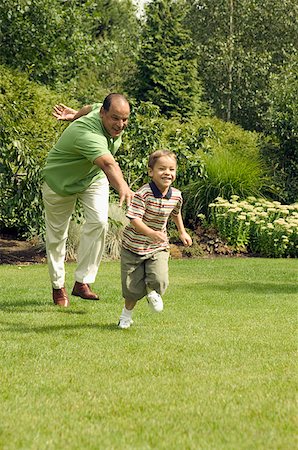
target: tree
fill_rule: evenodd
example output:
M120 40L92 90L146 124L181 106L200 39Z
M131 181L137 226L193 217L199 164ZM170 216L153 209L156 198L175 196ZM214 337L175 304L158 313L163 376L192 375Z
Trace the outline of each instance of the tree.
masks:
M206 95L205 98L210 102L218 116L226 120L232 120L248 129L262 130L263 126L263 118L268 106L265 95L268 91L270 74L279 72L285 64L297 50L298 34L297 20L298 12L298 3L294 0L243 0L239 2L232 0L186 0L190 8L186 18L186 22L192 32L192 36L197 46L197 50L200 61L198 68L198 75L202 80Z
M138 100L150 101L159 106L162 114L169 116L180 115L188 116L197 112L206 113L207 107L201 100L202 91L200 83L197 78L197 61L193 53L192 44L189 32L182 23L185 17L185 0L157 0L146 5L146 19L142 32L140 53L137 61L138 77L134 91Z
M31 79L60 89L65 87L76 95L90 99L92 91L103 93L104 89L109 90L126 83L123 75L133 71L134 52L137 45L138 23L131 0L9 0L0 3L0 63L16 68L29 74ZM99 84L103 89L98 89Z
M269 106L266 117L266 124L267 144L263 150L266 158L271 166L272 170L275 192L277 190L280 200L289 203L298 201L298 58L294 57L291 61L280 73L272 76L270 82L270 89L268 97Z
M0 31L1 37L1 44L0 57L1 63L31 74L31 79L46 84L53 84L59 82L65 82L72 78L84 64L84 62L89 60L94 49L91 40L91 36L83 32L84 26L88 27L84 11L78 9L73 1L47 0L9 0L5 2L1 2L0 7L1 27Z

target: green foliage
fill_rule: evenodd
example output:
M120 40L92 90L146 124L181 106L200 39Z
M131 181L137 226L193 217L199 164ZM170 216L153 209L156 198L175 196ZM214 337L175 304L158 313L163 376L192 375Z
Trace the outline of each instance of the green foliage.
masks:
M125 84L123 65L131 74L134 70L134 62L137 45L138 25L131 0L91 0L76 2L72 0L9 0L0 4L1 44L0 59L2 63L30 74L31 79L58 88L63 91L73 92L75 98L80 100L90 98L95 101L98 90L112 91ZM92 94L92 86L95 93L95 98Z
M17 71L11 70L4 66L0 66L0 138L2 143L10 144L15 140L20 141L23 147L27 149L31 156L35 158L41 165L48 151L53 145L66 125L65 123L56 121L51 114L53 105L59 102L67 102L66 97L60 96L46 88L35 83L29 81L27 76Z
M208 132L197 153L201 166L200 175L189 179L189 183L184 186L183 191L185 199L185 209L184 213L187 219L196 220L198 213L208 214L208 204L214 200L217 196L229 197L234 194L244 197L251 195L259 195L266 185L267 182L265 178L258 147L258 134L245 131L239 127L230 123L226 123L216 119L202 119L200 122Z
M109 203L109 227L106 240L106 244L105 257L111 259L119 259L121 254L122 237L123 231L125 227L129 221L126 217L125 210L121 208L115 203Z
M30 156L28 149L24 148L20 141L15 141L10 144L1 146L0 167L0 229L6 228L16 230L18 234L28 238L42 233L43 227L43 213L40 189L40 168L33 157Z
M182 23L185 16L185 1L157 0L146 5L146 21L142 30L141 47L137 61L138 79L134 81L133 91L139 100L150 101L159 106L162 114L169 116L187 116L197 113L206 114L208 109L205 104L201 101L202 89L197 77L197 61L193 53L191 36L188 30Z
M278 194L280 200L290 203L298 200L298 78L297 74L298 70L298 59L296 56L280 73L271 77L271 89L268 96L269 106L266 118L266 128L267 136L263 143L263 153L268 164L271 168L275 190Z
M219 117L233 121L240 124L247 129L256 130L263 129L263 118L267 108L267 100L266 95L269 89L270 74L279 72L290 57L297 52L298 32L297 24L298 6L296 0L242 0L241 2L233 0L207 0L203 2L196 0L186 0L190 7L186 22L191 30L193 38L197 46L199 60L198 73L203 82L207 100L214 109Z
M248 249L254 253L261 256L272 257L298 257L298 204L286 205L282 205L277 201L272 202L253 197L249 197L243 201L239 201L239 196L233 195L230 201L225 200L219 196L214 203L209 204L211 210L210 219L211 224L217 228L221 236L227 239L229 243L237 249Z
M29 81L27 76L0 66L0 137L1 145L0 168L0 228L12 228L22 235L29 236L42 232L43 225L41 196L40 191L40 181L41 169L47 153L66 124L56 123L51 114L52 107L58 100L58 96L47 89Z
M91 40L91 36L84 31L91 24L83 4L79 9L74 1L62 2L58 0L9 0L1 3L0 9L2 42L0 56L3 63L31 74L34 80L47 84L52 84L58 81L66 81L72 78L84 64L85 60L89 61L94 50Z
M124 137L123 146L120 153L116 157L128 183L132 189L136 189L147 181L147 171L149 154L161 148L161 137L165 122L161 115L158 107L149 102L133 103L130 119L129 128Z
M182 122L175 119L168 119L165 124L162 136L163 147L164 147L175 152L177 157L177 178L175 182L176 186L182 189L192 181L197 179L203 175L204 171L204 165L199 150L200 148L205 150L209 148L208 139L214 135L214 132L212 127L213 119L195 118L186 122Z

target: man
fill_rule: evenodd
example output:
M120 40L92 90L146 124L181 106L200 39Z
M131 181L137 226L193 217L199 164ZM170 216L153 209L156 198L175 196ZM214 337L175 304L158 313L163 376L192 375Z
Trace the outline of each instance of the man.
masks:
M56 144L49 152L44 170L43 198L45 209L46 237L46 247L49 271L53 290L53 304L65 307L69 307L69 300L65 287L65 272L64 263L69 224L77 199L81 202L84 212L85 222L83 226L78 253L78 261L72 295L89 300L98 300L98 296L91 290L90 286L95 280L101 259L103 254L108 223L109 183L119 192L120 206L125 202L129 206L133 194L123 177L121 170L113 156L121 145L121 136L128 123L130 108L128 101L122 94L108 94L102 104L88 105L77 111L60 104L55 106L53 114L58 120L68 120L73 122L64 131Z

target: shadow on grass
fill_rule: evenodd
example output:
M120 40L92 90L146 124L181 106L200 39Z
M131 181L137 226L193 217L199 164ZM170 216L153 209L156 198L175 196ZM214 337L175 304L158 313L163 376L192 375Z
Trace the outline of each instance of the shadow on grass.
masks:
M79 329L97 329L103 331L119 331L116 322L107 324L63 324L59 325L57 324L53 325L37 326L29 326L23 323L13 323L5 322L1 321L0 324L6 327L2 332L8 331L9 332L16 332L24 334L33 333L55 333L60 331L65 332L72 331L76 331Z
M67 314L85 314L88 312L81 310L74 310L70 308L65 308L56 306L51 302L41 302L37 300L35 301L31 300L27 301L15 301L14 302L8 301L0 303L0 311L13 312L43 312L41 313L47 312L51 312Z

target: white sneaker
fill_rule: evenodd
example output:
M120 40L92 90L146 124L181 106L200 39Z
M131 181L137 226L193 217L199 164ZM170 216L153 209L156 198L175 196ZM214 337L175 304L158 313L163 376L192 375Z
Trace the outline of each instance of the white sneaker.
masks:
M133 324L133 320L130 318L121 316L119 320L118 327L119 328L123 329L127 329Z
M154 290L147 294L147 298L148 304L151 310L155 312L161 312L163 309L163 304L162 297Z

